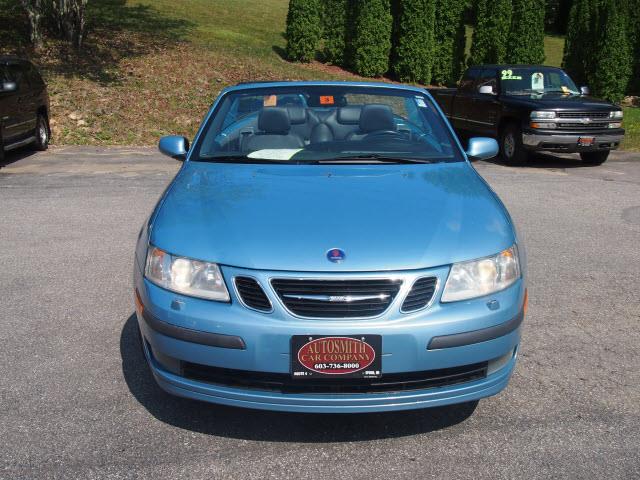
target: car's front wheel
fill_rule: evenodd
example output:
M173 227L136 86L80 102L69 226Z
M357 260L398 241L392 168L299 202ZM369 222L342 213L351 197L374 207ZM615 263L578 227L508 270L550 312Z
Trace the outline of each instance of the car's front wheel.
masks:
M44 151L48 149L49 142L50 138L50 131L49 124L47 119L45 115L40 114L38 116L35 134L36 134L36 138L34 144L34 148L39 151Z
M523 146L521 129L516 124L508 124L503 129L500 136L500 152L502 160L509 165L522 165L526 163L528 159L528 153Z
M583 163L590 165L600 165L606 161L609 155L610 151L599 151L597 152L584 152L580 154Z

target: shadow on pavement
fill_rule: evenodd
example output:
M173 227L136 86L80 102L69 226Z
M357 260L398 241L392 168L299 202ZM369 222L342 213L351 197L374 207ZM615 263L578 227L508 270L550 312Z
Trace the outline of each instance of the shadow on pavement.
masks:
M38 153L34 150L27 147L5 152L4 154L4 158L0 160L0 169L19 161L32 156Z
M206 434L248 440L288 442L347 442L399 437L431 432L459 424L472 415L478 402L454 406L393 413L352 414L346 415L334 414L328 415L273 412L227 407L171 396L158 387L150 371L142 351L136 317L133 313L126 321L121 332L120 345L124 378L132 394L154 417L163 422L181 428Z
M561 156L552 154L540 153L531 154L526 164L522 165L522 167L546 169L586 168L593 168L593 165L583 163L578 154L564 154ZM486 161L487 163L491 163L496 165L509 166L502 161L500 157L495 157ZM518 169L518 166L513 167Z

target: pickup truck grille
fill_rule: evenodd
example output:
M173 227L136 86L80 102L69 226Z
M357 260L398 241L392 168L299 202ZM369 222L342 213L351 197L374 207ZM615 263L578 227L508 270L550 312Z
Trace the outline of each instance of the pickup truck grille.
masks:
M601 122L583 123L575 123L558 123L557 128L561 130L582 130L580 131L589 130L598 130L607 129L609 124Z
M603 112L557 112L557 116L560 118L583 118L598 119L602 119L609 118L609 111Z
M270 283L286 308L295 315L310 318L354 318L373 317L381 314L390 306L401 287L403 281L392 279L350 279L340 280L318 279L272 279Z

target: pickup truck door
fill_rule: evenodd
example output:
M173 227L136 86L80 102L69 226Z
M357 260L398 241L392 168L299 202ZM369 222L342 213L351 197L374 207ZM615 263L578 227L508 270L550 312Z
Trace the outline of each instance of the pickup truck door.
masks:
M483 69L475 84L473 93L471 96L471 103L466 115L472 131L479 134L489 136L496 136L501 106L498 100L498 88L497 69ZM480 93L479 91L483 87L491 86L494 93Z
M0 92L0 128L4 145L10 144L19 135L16 125L20 122L18 113L18 102L17 104L18 94L17 90L10 92ZM8 66L5 64L0 64L0 81L5 82L12 82L13 78L9 75Z
M467 70L459 83L458 89L451 106L450 120L455 130L474 131L473 125L469 120L468 116L469 112L472 108L474 86L481 72L480 69L471 67Z
M9 117L6 121L3 127L3 137L6 139L21 139L28 135L30 132L35 130L36 118L36 110L34 107L34 100L30 85L26 73L26 64L20 63L8 63L8 72L10 80L16 82L17 86L17 91L12 94L4 116ZM9 143L5 139L5 143Z

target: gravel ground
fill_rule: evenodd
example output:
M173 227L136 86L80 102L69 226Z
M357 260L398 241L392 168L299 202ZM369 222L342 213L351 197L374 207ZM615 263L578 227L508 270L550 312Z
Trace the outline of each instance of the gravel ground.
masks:
M2 269L0 329L0 478L321 478L392 478L640 478L640 267L640 154L619 153L601 167L582 167L576 159L541 157L527 168L509 168L488 162L475 165L505 202L528 243L531 305L523 330L519 364L508 388L501 395L481 401L476 408L442 408L405 413L334 416L270 413L221 407L171 397L161 392L154 383L137 344L131 287L132 256L137 231L179 165L150 149L102 148L57 148L42 154L14 153L0 170L0 265Z

